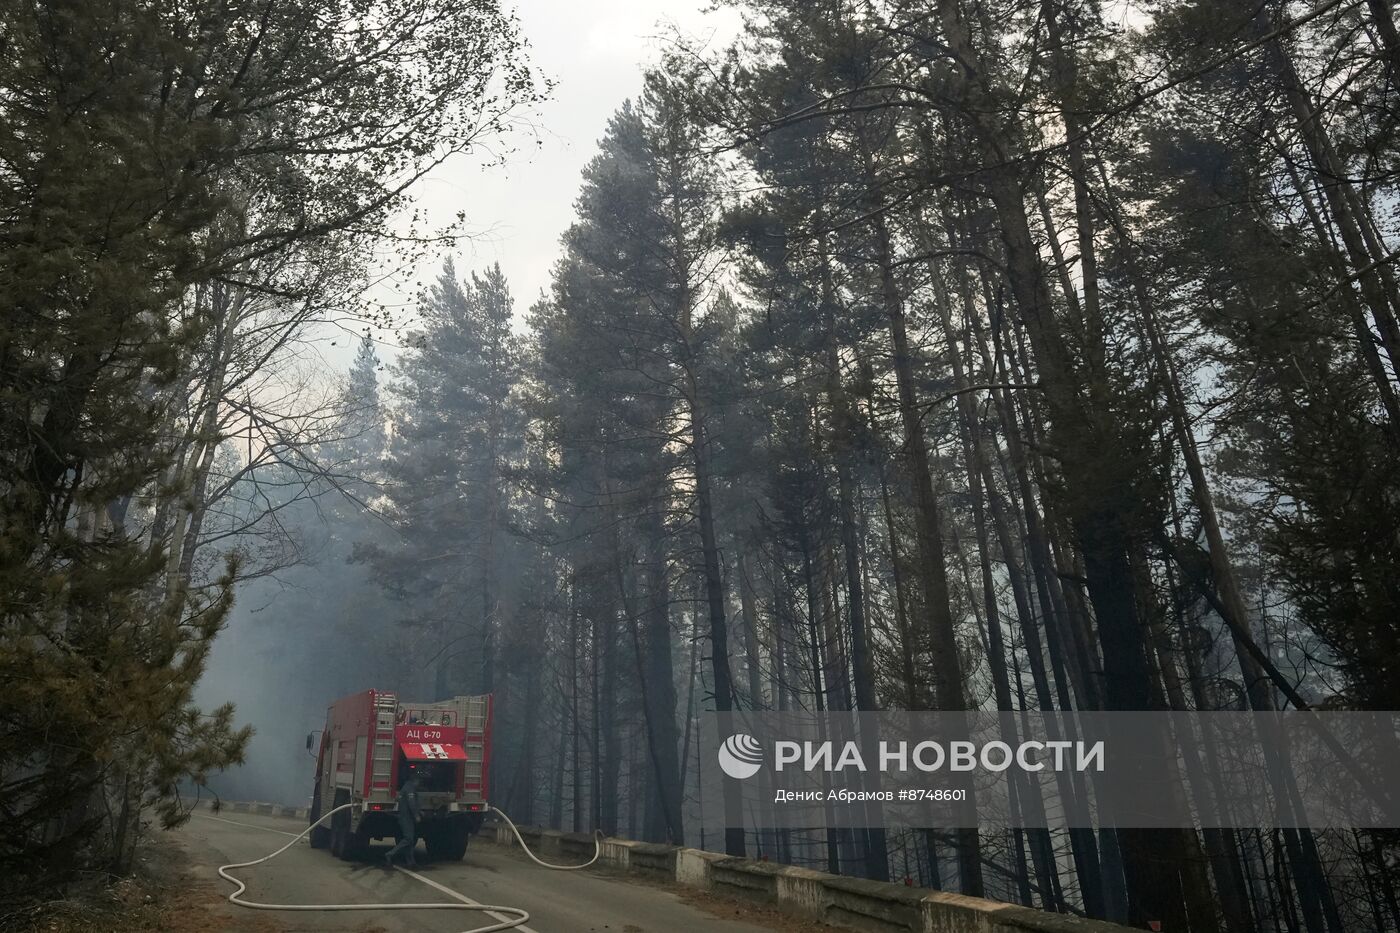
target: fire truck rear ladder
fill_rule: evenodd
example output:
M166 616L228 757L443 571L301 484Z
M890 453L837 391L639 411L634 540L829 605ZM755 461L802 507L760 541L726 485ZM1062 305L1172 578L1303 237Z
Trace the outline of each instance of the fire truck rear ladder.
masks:
M370 786L371 793L382 790L392 796L391 777L392 767L395 753L394 734L398 704L396 695L389 693L376 693L374 704L375 726Z

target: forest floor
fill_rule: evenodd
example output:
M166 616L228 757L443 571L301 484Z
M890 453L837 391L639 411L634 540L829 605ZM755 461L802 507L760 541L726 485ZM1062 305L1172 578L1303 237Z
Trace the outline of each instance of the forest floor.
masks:
M139 847L136 867L131 877L70 895L66 900L50 903L26 917L14 920L4 928L19 933L209 933L284 933L288 928L269 916L234 910L216 884L196 873L183 846L173 834L157 832Z

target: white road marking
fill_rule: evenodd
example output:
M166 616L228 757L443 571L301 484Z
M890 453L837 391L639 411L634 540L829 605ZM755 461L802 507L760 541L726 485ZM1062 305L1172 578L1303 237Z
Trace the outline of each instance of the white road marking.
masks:
M482 907L480 903L433 880L401 866L394 866L396 870L413 878L465 904ZM292 833L254 824L217 817L201 813L196 813L192 815L202 818L288 836L296 836L300 833ZM489 916L501 922L510 921L510 916L494 911L483 911ZM515 928L523 933L540 933L531 927L523 925Z
M395 866L396 870L432 887L437 890L466 904L481 907L480 903L433 880L401 866ZM510 920L508 916L492 911L484 911L489 916L503 922ZM523 933L539 933L528 926L523 925L515 928Z

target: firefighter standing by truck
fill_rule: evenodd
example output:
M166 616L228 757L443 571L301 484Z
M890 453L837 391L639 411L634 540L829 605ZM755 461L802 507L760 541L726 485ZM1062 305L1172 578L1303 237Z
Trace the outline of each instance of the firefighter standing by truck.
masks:
M392 868L395 855L404 850L407 852L406 863L408 867L415 868L416 822L420 815L418 797L418 789L419 775L416 767L410 764L408 775L399 789L397 800L397 813L399 828L399 838L395 846L389 850L385 857L386 867Z

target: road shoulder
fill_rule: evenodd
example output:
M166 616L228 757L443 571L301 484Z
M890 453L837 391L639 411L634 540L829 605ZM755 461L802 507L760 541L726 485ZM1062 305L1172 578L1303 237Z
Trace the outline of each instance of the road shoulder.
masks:
M23 915L4 918L3 929L17 933L90 933L95 930L108 930L126 933L281 933L287 928L269 916L234 910L210 878L208 869L197 862L175 834L154 829L138 847L135 867L130 877L71 892L63 900L40 905Z

